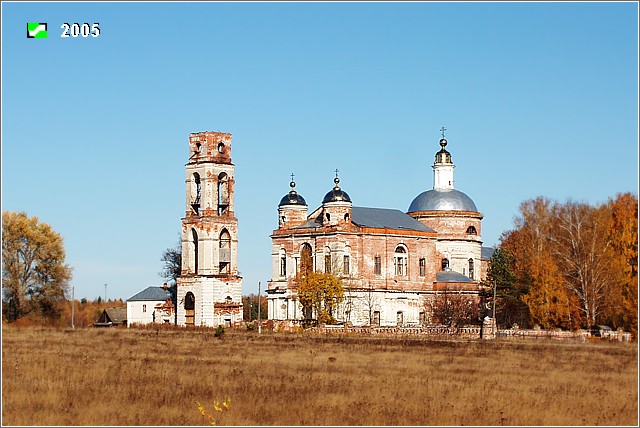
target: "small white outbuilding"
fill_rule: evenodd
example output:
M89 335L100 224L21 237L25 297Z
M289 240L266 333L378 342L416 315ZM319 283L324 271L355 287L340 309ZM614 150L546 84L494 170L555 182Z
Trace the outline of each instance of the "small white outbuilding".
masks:
M174 295L171 288L164 284L164 286L150 286L133 296L127 299L127 326L134 324L167 323L175 324L175 312Z

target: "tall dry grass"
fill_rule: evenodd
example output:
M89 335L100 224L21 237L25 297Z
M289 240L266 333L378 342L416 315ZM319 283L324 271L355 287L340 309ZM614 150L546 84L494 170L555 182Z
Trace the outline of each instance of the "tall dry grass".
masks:
M495 341L440 341L405 338L356 337L242 332L227 332L222 339L215 338L212 330L150 329L77 329L17 328L2 326L2 425L208 425L208 420L199 413L196 402L211 410L212 401L231 397L231 410L222 414L220 425L638 425L638 395L637 344L499 340Z

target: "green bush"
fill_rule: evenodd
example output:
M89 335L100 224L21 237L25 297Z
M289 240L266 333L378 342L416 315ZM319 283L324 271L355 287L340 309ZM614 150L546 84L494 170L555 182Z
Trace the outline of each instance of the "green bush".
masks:
M215 329L214 334L215 337L222 338L225 332L225 330L223 326L221 325L217 325L219 326Z

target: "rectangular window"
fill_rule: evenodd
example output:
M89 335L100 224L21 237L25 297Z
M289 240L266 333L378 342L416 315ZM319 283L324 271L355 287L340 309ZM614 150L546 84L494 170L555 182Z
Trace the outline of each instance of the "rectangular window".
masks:
M426 267L426 263L424 258L420 258L422 259L419 259L419 275L420 277L424 277L426 273L425 274Z
M325 273L331 273L331 256L329 255L325 255Z
M143 304L142 307L142 312L145 313L146 311L146 304Z
M380 256L375 256L374 261L374 274L377 275L381 275L381 260Z
M400 257L396 257L394 260L395 268L395 272L396 276L406 276L407 274L407 258L402 256Z
M372 324L375 325L379 326L380 324L380 311L374 311L373 313L373 317Z
M420 312L419 315L419 322L421 325L425 325L426 323L426 321L425 312Z
M286 256L281 256L280 263L280 276L282 277L286 276Z
M350 257L347 255L344 256L343 267L343 271L344 275L349 275L350 273Z

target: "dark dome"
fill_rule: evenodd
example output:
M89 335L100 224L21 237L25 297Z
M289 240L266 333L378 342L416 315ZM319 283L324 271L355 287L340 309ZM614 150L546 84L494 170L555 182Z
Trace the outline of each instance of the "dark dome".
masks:
M352 202L349 196L346 192L339 188L335 188L328 192L325 196L322 203L335 202Z
M348 194L339 187L340 180L337 176L334 181L335 187L325 195L324 199L323 199L322 203L335 202L347 202L351 203L352 202Z
M289 205L296 205L307 206L307 204L304 198L295 191L293 190L286 195L282 198L278 206Z
M424 192L417 196L411 203L408 212L431 211L469 211L478 212L477 207L471 198L464 193L455 189L445 190L437 190L433 189Z

